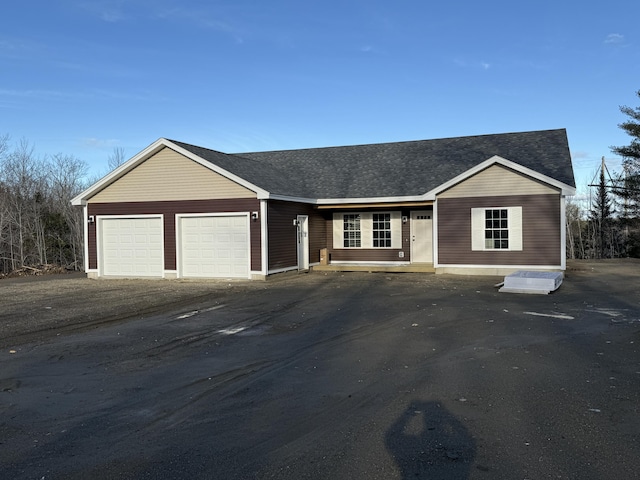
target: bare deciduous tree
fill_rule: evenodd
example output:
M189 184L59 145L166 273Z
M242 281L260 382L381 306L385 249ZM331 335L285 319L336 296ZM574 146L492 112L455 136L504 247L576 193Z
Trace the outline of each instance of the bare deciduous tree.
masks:
M112 154L108 158L108 167L110 171L114 170L121 165L126 161L124 148L120 147L114 147Z
M9 136L0 136L0 274L26 266L53 263L78 269L82 267L82 240L83 226L80 211L70 205L70 199L82 190L87 167L84 162L73 157L60 154L49 158L40 158L35 153L35 148L26 140L21 140L15 147L11 146Z

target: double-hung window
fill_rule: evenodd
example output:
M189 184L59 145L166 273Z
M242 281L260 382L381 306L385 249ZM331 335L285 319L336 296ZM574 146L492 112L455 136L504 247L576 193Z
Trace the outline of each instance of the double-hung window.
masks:
M361 228L361 216L358 214L344 214L343 233L343 246L346 248L358 248L362 246L361 241L362 237Z
M485 209L485 249L509 249L508 209Z
M333 217L333 247L339 249L397 249L402 248L402 222L401 211L374 212L370 211L360 212L334 212Z
M472 250L476 251L480 250L489 251L520 251L523 249L522 220L522 206L511 207L471 208L471 230Z
M390 248L392 243L391 217L391 213L374 213L372 218L373 224L372 235L373 233L373 248Z

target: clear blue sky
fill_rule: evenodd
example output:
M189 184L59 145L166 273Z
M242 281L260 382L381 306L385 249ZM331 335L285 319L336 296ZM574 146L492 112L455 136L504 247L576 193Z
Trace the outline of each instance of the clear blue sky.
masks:
M639 106L635 92L640 89L640 2L612 0L606 2L548 1L526 2L330 0L215 1L143 0L28 0L3 4L0 34L0 134L31 141L39 155L71 154L89 163L93 173L105 173L108 158L115 146L124 148L127 159L162 136L230 153L412 140L558 128L567 128L579 188L591 180L603 155L612 171L620 166L608 147L627 144L630 139L616 125L626 118L619 112L619 105Z

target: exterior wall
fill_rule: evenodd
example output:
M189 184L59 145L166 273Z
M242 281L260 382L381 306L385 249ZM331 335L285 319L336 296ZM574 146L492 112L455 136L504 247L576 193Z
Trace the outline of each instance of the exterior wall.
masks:
M406 263L411 261L410 226L410 220L402 224L402 245L398 248L351 248L347 249L335 248L334 243L334 231L333 212L327 212L326 242L329 255L330 262L399 262ZM410 218L410 210L406 209L399 210L392 208L384 209L369 209L342 211L335 211L339 213L382 212L399 211L401 217L404 216ZM424 208L425 211L431 208Z
M88 215L100 216L109 215L123 215L164 214L164 249L165 259L164 266L165 270L176 270L176 214L195 213L248 212L260 210L259 200L251 198L243 199L205 200L171 201L139 202L95 203L88 203ZM259 221L250 221L250 243L251 255L250 268L254 271L261 271L261 230ZM96 228L97 223L88 224L88 269L98 269L97 255Z
M518 265L561 266L561 197L559 193L542 195L508 195L485 197L441 198L437 199L437 211L438 265ZM522 251L471 251L471 208L507 207L522 206Z
M438 198L457 198L464 197L499 196L512 195L516 192L521 195L555 194L558 191L543 183L531 178L525 176L500 165L493 165L470 178L454 186L442 193L438 195Z
M268 260L268 270L276 270L297 267L297 227L293 225L293 220L299 215L308 215L309 243L309 264L320 262L320 249L326 248L326 223L325 218L318 210L314 209L311 205L279 201L269 201L267 209L268 223L268 247L269 251Z
M257 198L255 193L168 148L164 148L141 164L110 185L92 197L89 201L96 203L121 202L178 201L191 200Z

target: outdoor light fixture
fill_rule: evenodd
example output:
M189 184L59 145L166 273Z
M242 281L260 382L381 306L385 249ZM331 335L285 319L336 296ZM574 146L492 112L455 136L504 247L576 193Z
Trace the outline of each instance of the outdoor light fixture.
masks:
M89 224L93 224L95 222L95 218L94 215L89 215L88 218L88 222Z
M258 212L257 211L253 211L252 213L251 211L251 219L255 221L256 220L259 218Z
M406 216L402 216L402 223L405 224L407 223L408 219L408 217Z

